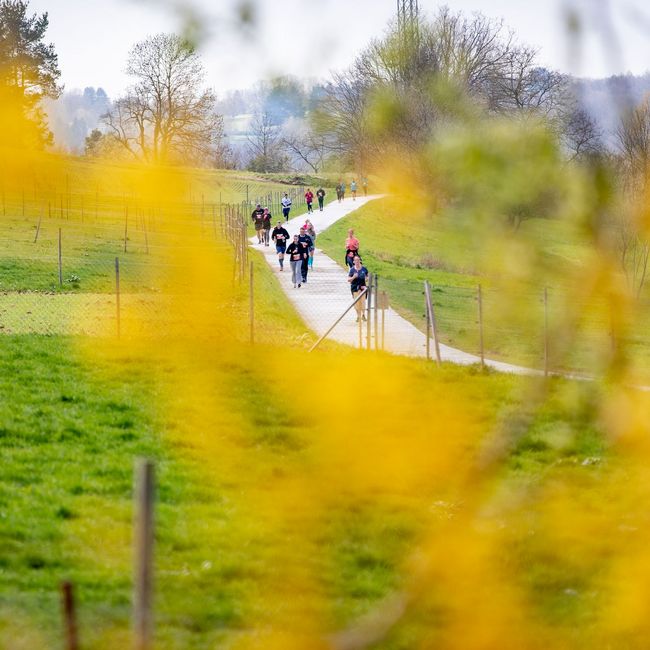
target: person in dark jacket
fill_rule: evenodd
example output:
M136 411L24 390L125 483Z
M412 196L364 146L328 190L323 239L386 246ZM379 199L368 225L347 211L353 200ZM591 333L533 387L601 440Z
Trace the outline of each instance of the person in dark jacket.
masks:
M283 226L281 220L278 220L276 227L272 231L271 237L275 244L281 272L283 270L284 258L289 238L289 233Z
M269 246L270 233L272 222L272 215L268 208L264 208L263 217L263 238L265 246Z
M368 269L362 265L361 258L357 255L354 256L353 264L348 273L348 280L353 298L357 298L361 293L365 294L355 303L355 308L357 312L357 323L362 318L366 321L366 317L364 312L366 300L366 279L368 275Z
M305 228L301 227L299 232L298 241L301 248L301 253L303 254L302 263L302 283L306 285L309 266L309 258L314 246L311 237L306 232Z
M300 288L302 281L302 267L303 257L302 248L298 241L298 235L294 235L293 240L286 249L286 253L289 257L292 274L292 280L294 288Z
M323 211L324 203L324 199L326 194L325 190L321 187L317 191L316 195L318 200L319 208L320 211Z
M253 222L258 240L258 244L263 243L263 239L264 217L264 210L259 203L256 207L252 213L251 218Z

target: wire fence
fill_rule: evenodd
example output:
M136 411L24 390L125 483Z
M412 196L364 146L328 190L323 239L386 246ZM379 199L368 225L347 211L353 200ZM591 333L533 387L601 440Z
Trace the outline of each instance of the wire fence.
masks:
M232 258L232 282L240 286L240 294L250 292L250 258L248 240L253 234L250 215L257 202L281 213L282 188L254 194L244 186L238 201L227 203L216 200L218 194L190 192L185 200L159 202L123 192L56 193L48 189L1 196L2 224L0 231L0 334L56 334L115 335L118 331L142 334L181 326L180 316L169 306L173 295L179 293L179 279L187 270L185 263L198 243L183 233L191 230L203 243ZM650 338L645 329L624 321L607 300L600 296L569 297L565 288L520 288L515 291L496 287L458 286L431 283L431 302L440 343L475 355L553 372L591 373L603 357L625 348L643 365ZM390 349L396 336L409 338L407 353L426 354L427 316L423 280L388 276L379 278L377 297L392 310L378 310L378 320L385 319L385 330L370 334ZM304 320L313 333L322 334L352 301L345 270L317 252L300 289L306 301L318 294ZM357 309L351 310L333 332L337 340L367 347L368 335L358 336ZM305 211L304 187L286 187L293 202L292 217ZM280 274L275 257L271 259L286 290L293 291L290 259ZM209 292L192 296L195 306L208 308L215 300ZM650 317L650 305L639 302L636 323ZM242 320L250 318L245 296L237 312ZM398 331L394 312L411 326ZM348 335L336 337L347 327ZM259 273L254 282L263 282Z
M205 194L189 193L186 200L173 201L139 197L136 193L118 193L55 191L45 186L10 194L3 189L0 193L0 245L3 250L0 260L0 334L115 335L118 331L135 333L164 332L174 313L170 308L171 294L179 291L179 279L187 270L186 261L200 241L223 254L234 241L234 229L239 228L240 244L236 249L233 280L242 281L247 260L246 236L251 212L258 201L279 209L284 190L274 190L264 195L253 195L246 185L239 202L229 203L214 200L222 193L213 192L209 199ZM306 210L303 188L287 187L285 192L293 199L292 214ZM192 295L193 304L214 305L214 298L207 291L204 297Z
M550 374L558 373L590 376L598 373L610 363L614 354L627 355L638 369L648 374L650 370L650 334L637 325L650 319L650 304L639 301L625 318L609 297L600 294L586 295L569 287L557 287L454 285L431 282L429 309L424 279L376 275L369 264L372 285L361 310L350 308L353 300L346 269L317 251L306 282L296 289L285 259L285 269L280 272L273 255L269 257L283 288L289 293L303 318L318 338L336 323L326 338L362 348L379 349L416 356L434 356L434 332L441 345L453 348L444 350L444 358L453 358L457 350L473 357L475 363L490 360L508 363ZM431 321L430 339L425 335Z

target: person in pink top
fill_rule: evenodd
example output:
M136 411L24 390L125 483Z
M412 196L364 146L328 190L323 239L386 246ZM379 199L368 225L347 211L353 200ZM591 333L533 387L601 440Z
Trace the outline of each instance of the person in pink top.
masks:
M345 261L347 266L351 268L354 263L354 256L360 256L359 249L360 244L358 239L354 235L354 230L350 229L348 232L348 236L345 243L346 247Z
M307 206L308 212L309 213L313 213L313 209L312 206L314 195L312 191L308 188L307 192L305 194L305 198Z

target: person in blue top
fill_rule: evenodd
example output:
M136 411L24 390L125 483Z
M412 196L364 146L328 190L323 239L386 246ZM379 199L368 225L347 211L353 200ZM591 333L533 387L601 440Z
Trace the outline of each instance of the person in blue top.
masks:
M366 300L366 281L368 274L368 270L362 264L360 256L356 255L354 258L353 265L348 274L348 280L353 298L357 298L361 293L365 294L355 303L355 308L357 312L357 316L356 321L359 322L361 318L367 320L364 312Z
M357 185L356 180L353 180L350 185L350 189L353 197L353 201L357 200L356 199L357 189Z
M345 181L342 181L341 184L341 200L345 200L346 185Z

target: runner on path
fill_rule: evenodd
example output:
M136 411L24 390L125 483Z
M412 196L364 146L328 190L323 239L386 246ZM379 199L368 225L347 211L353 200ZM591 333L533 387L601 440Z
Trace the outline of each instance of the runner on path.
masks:
M356 201L357 189L357 185L356 180L351 181L350 189L353 197L353 201Z
M345 242L346 250L345 258L346 266L351 268L353 265L355 256L360 256L359 251L360 244L358 239L354 235L354 230L350 229L348 232L348 237Z
M341 186L341 200L345 200L346 185L345 181L342 181Z
M289 221L289 215L292 205L292 201L286 192L281 201L283 214L285 221Z
M312 241L312 245L310 249L309 255L308 266L310 270L313 269L313 265L315 246L316 236L316 232L314 227L311 221L307 219L303 227L306 234L310 237Z
M316 193L319 205L319 211L323 212L324 204L324 198L326 194L325 190L321 187L317 190L317 193Z
M348 274L348 280L353 298L356 298L360 293L364 294L362 298L356 302L355 307L357 313L356 322L359 322L361 317L365 322L366 318L364 311L366 300L366 278L368 274L368 270L362 265L360 256L355 255L353 261L353 265Z
M337 201L340 203L342 199L341 190L341 183L340 180L337 184L335 190L336 188Z
M367 198L368 190L368 179L364 177L362 180L362 185L365 198L366 196Z
M252 221L253 221L257 237L258 237L258 244L263 243L262 239L263 235L264 217L264 210L259 203L257 204L256 209L252 212L251 217Z
M272 239L275 244L279 262L280 270L283 271L284 258L289 237L289 233L283 226L281 220L278 220L276 226L272 232Z
M308 188L306 193L305 194L305 198L307 206L307 209L308 213L313 213L313 209L312 206L314 195L312 191Z
M286 249L286 253L289 257L292 274L292 280L294 288L301 288L302 276L302 256L301 247L298 240L299 235L294 235L293 240Z
M301 271L303 284L307 284L307 280L309 265L309 260L310 254L313 250L313 242L310 236L306 232L305 228L301 227L299 232L298 241L302 256L302 264Z
M263 237L265 246L269 246L269 234L271 229L272 221L272 216L268 208L264 208L263 219Z

